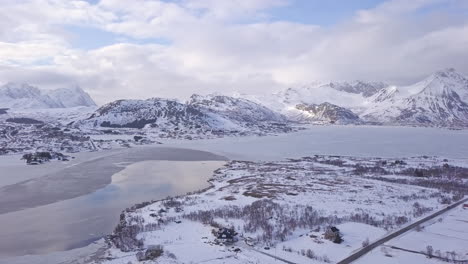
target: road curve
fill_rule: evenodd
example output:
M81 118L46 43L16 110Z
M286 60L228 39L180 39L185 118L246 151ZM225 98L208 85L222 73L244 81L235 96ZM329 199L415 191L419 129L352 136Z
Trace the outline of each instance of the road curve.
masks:
M374 242L354 253L349 256L341 261L337 262L337 264L347 264L351 263L381 245L396 237L401 235L406 232L442 214L447 212L460 205L468 201L468 197L450 205L445 208L438 211L411 224L384 237Z

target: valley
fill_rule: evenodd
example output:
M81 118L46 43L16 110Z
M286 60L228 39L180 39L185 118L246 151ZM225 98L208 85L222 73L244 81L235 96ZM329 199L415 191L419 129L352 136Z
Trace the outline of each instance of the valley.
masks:
M286 0L2 0L0 11L0 264L396 264L468 264L468 0L348 0L344 1Z
M6 239L1 240L0 263L16 264L31 263L116 263L167 263L268 263L274 260L290 263L335 263L388 234L462 199L468 191L468 144L460 144L468 139L466 97L468 80L451 69L434 73L424 81L408 87L397 87L375 82L333 82L293 88L268 96L242 95L192 95L187 101L159 98L119 100L97 107L83 90L76 88L45 92L28 85L8 84L0 88L2 113L0 117L0 169L7 171L0 179L0 225L12 227L0 233ZM422 251L391 240L358 260L365 261L391 256L418 258L426 255L413 253ZM441 258L462 259L466 252L460 247L442 247L438 243ZM450 221L452 212L443 215L436 226L453 239L443 222ZM412 230L399 239L414 239ZM229 238L216 235L225 232Z

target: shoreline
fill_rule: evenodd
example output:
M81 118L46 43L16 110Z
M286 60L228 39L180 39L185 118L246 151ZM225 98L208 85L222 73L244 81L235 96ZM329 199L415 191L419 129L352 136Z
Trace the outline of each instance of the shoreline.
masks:
M62 234L68 236L74 233L78 236L72 244L64 244L62 249L52 250L57 251L67 250L75 244L79 245L81 236L85 236L94 229L98 232L111 228L100 237L110 234L115 225L110 223L118 220L118 214L124 209L136 203L150 199L161 199L169 195L178 195L200 190L199 185L210 187L203 174L210 178L211 174L202 171L219 168L227 159L223 157L206 152L183 149L167 148L151 148L136 149L119 156L125 159L125 164L120 164L119 171L110 175L109 180L113 183L94 191L88 190L89 194L48 204L4 214L0 214L0 222L6 226L15 226L11 232L6 229L1 232L4 240L0 244L5 243L5 249L14 250L16 244L37 231L43 233L50 229L53 238L63 239L57 236ZM24 245L26 250L31 243L37 243L42 240L42 236L35 236ZM14 235L16 229L26 225L19 237ZM151 153L151 157L140 158L146 156L142 154L135 156L135 152ZM89 230L85 227L94 221L99 221ZM166 157L157 159L153 152L157 152ZM93 235L86 244L100 238ZM50 244L44 242L36 245L42 247ZM32 254L45 254L40 251L31 251ZM38 222L28 226L29 221ZM39 227L47 224L46 229ZM116 163L113 155L112 164ZM59 226L63 226L61 233ZM99 229L100 225L106 229ZM142 181L147 183L141 186ZM21 251L23 246L18 246ZM54 222L59 225L56 228ZM142 191L141 187L147 189ZM7 239L10 235L12 239ZM81 229L84 233L80 234Z
M148 146L141 148L135 148L118 150L119 152L83 162L73 166L67 167L51 174L0 187L0 215L26 209L33 208L61 201L75 198L89 194L105 187L110 184L113 175L125 169L125 166L119 166L118 163L133 163L148 160L189 161L227 160L227 158L205 151L171 147ZM60 182L60 188L55 188L48 186L50 182ZM82 172L93 166L101 166L98 170L94 169L85 173ZM178 152L175 154L166 154L172 151ZM185 158L179 158L178 156L189 155ZM206 158L196 158L199 155ZM150 156L147 154L155 154L156 156ZM165 158L164 155L170 155Z

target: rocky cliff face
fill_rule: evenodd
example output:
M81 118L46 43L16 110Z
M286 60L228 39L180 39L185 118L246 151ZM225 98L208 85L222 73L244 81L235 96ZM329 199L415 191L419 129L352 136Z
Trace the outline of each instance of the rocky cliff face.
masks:
M345 124L360 123L360 117L348 109L332 104L326 102L321 104L300 104L296 105L297 113L298 113L296 119L306 121L318 121L332 123L341 124Z

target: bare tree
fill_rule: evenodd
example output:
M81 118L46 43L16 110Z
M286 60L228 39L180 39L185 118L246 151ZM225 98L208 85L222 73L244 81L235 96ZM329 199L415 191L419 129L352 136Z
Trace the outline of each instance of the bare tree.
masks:
M428 258L432 258L434 255L433 256L434 251L432 246L430 245L429 244L426 248L426 253L428 257Z

